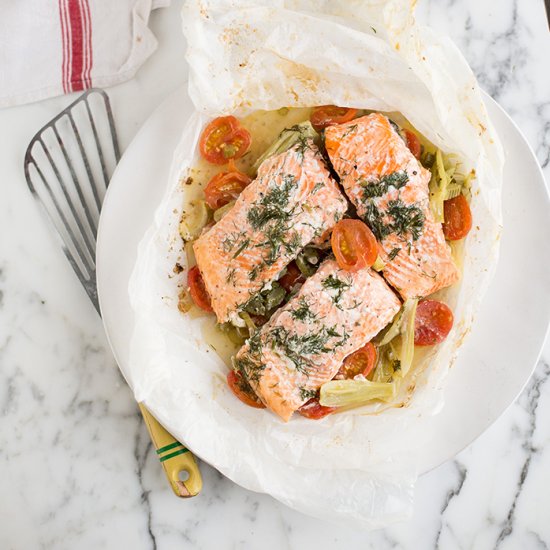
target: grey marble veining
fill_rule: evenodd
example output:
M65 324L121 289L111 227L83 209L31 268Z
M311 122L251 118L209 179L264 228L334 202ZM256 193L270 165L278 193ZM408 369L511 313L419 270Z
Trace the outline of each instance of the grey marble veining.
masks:
M353 532L303 516L265 496L245 491L203 463L204 493L189 501L175 499L166 483L134 401L113 360L98 317L48 232L26 189L21 168L25 147L36 129L67 103L62 98L0 112L1 150L0 225L0 549L56 548L211 549L415 549L542 549L550 547L550 345L545 350L534 375L520 397L490 429L454 459L421 477L417 486L415 514L409 522L371 533ZM465 54L483 87L509 111L532 145L546 174L550 178L550 37L541 0L420 0L420 18L435 28L450 34ZM158 51L132 81L113 89L111 96L119 119L129 121L119 128L124 147L157 104L184 79L179 31L179 1L168 10L153 14L152 24L161 44Z

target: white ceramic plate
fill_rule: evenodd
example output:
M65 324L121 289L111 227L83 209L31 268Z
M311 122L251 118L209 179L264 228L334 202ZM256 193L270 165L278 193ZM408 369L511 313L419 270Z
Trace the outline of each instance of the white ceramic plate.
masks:
M451 458L486 430L506 409L522 390L536 365L547 331L550 314L550 248L546 242L550 233L550 202L542 173L532 151L517 127L497 103L485 96L490 116L503 142L506 154L505 177L503 196L504 226L500 260L497 273L476 320L473 332L459 352L459 357L447 379L444 407L439 415L423 420L431 443L421 450L420 471L425 472ZM167 185L172 156L192 107L185 90L180 88L147 121L122 158L112 179L103 208L99 230L97 253L97 274L100 305L108 337L123 374L128 371L129 348L133 327L133 315L128 296L128 283L136 258L137 246L150 224ZM165 427L177 435L177 420Z

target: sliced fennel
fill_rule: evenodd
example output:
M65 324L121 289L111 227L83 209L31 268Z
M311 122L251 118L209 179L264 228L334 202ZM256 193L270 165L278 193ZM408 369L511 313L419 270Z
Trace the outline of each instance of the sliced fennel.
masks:
M389 346L384 346L383 348L379 348L378 358L376 367L372 374L372 382L392 382L395 370L394 366L397 366L398 362L393 356L393 352Z
M404 308L402 307L401 309L395 316L392 323L389 328L385 333L382 339L379 343L380 348L381 347L391 342L394 338L400 334L401 326L401 322L403 315Z
M186 256L187 266L188 270L189 270L196 265L196 260L193 247L193 242L191 241L186 241L184 245L184 248Z
M244 311L240 313L240 317L244 320L246 326L249 332L250 333L254 332L257 328L249 313L245 311Z
M184 241L189 241L197 238L200 234L205 225L209 222L210 216L210 211L205 201L203 200L193 200L186 209L182 217L179 227L179 233Z
M399 377L404 377L410 369L414 356L414 331L416 311L418 299L409 299L404 304L400 311L398 312L389 328L383 335L378 344L378 357L377 364L372 375L372 381L377 382L388 382L394 379L394 376Z
M431 166L432 175L429 186L430 194L430 208L434 216L436 222L440 223L444 222L444 201L454 198L469 191L470 181L475 176L475 172L471 172L465 176L458 170L460 162L457 156L451 154L447 155L437 150L433 159L433 163Z
M286 129L281 132L275 141L256 161L252 167L255 173L263 161L272 156L286 151L292 147L301 140L308 138L315 139L319 137L317 133L313 128L310 122L306 121Z
M385 264L383 260L378 256L375 262L372 267L375 271L379 272L385 269Z
M213 216L213 218L216 223L220 221L225 215L225 214L231 210L234 205L236 201L232 201L227 204L221 207L214 211Z
M249 335L248 330L244 327L236 327L228 322L229 323L219 324L216 325L217 329L228 337L232 344L239 346L243 345L245 341Z
M391 383L372 382L366 379L357 379L337 380L332 380L322 385L320 391L320 404L324 406L333 407L347 407L360 406L372 400L377 399L385 401L389 401L395 397L396 387Z
M408 373L412 364L414 356L414 343L415 321L416 312L418 301L417 299L409 299L404 304L401 319L400 333L399 337L392 340L390 345L395 353L396 357L399 362L399 369L396 369L396 375L403 377Z

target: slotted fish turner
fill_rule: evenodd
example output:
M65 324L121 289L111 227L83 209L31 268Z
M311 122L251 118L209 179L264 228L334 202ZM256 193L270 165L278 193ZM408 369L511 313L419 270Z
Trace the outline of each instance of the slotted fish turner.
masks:
M95 257L98 223L102 204L110 178L120 158L120 154L111 106L107 94L100 89L90 89L43 127L32 139L25 154L24 167L26 180L33 197L40 205L52 224L63 251L97 311L101 315L97 293ZM169 434L141 402L139 406L160 462L175 494L180 497L193 497L202 490L202 479L195 458L187 448Z

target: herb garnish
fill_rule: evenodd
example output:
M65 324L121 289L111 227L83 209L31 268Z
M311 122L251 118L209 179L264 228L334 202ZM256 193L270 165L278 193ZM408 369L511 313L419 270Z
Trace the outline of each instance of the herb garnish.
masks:
M261 229L271 220L286 221L291 214L283 209L288 205L290 197L290 193L297 184L294 175L288 174L283 177L283 183L270 189L248 212L247 218L251 226L256 230Z
M299 300L298 306L295 310L290 310L289 312L293 318L298 320L303 321L310 319L311 320L315 319L316 315L311 311L310 306L305 298L302 296Z
M377 239L377 240L381 241L387 237L392 231L391 226L385 223L384 218L384 213L379 210L373 200L369 200L365 207L365 212L362 217L367 223Z
M399 253L401 249L401 248L396 247L392 249L388 255L388 258L390 261L394 259Z
M378 240L382 240L392 233L396 233L401 236L410 233L413 240L418 240L424 227L425 217L422 209L415 205L407 205L399 198L389 200L386 211L380 210L375 200L385 195L392 187L398 191L408 183L409 177L406 171L397 171L390 174L383 176L377 181L371 182L365 181L361 183L363 190L362 199L365 205L365 212L362 217L368 224ZM390 252L390 260L394 259L400 250Z
M282 350L285 354L294 364L297 371L307 375L307 367L312 365L311 360L304 356L318 355L331 352L337 347L341 346L346 342L349 337L348 333L339 334L334 327L329 327L323 326L318 331L301 334L292 333L282 326L276 326L267 333L265 341L273 347L277 347ZM331 347L328 347L329 340L339 338Z
M305 401L316 397L317 395L317 391L313 389L307 389L303 387L300 387L300 398Z
M331 274L321 282L326 289L335 290L338 292L331 298L335 304L338 304L344 292L352 286L349 282L340 279L333 274Z
M246 238L248 239L243 240L236 251L233 256L233 259L237 258L244 250L250 243L250 239Z
M365 180L359 183L363 186L363 200L367 200L371 198L381 197L387 193L390 187L393 187L398 190L405 186L409 180L409 177L406 171L397 171L390 174L382 176L379 180L371 182Z
M226 278L226 282L235 286L236 280L236 270L235 268L231 268L228 272Z
M388 213L394 220L391 226L393 231L394 231L399 235L410 233L415 241L420 237L422 230L424 226L425 216L421 208L415 205L405 205L400 199L396 199L388 202Z

